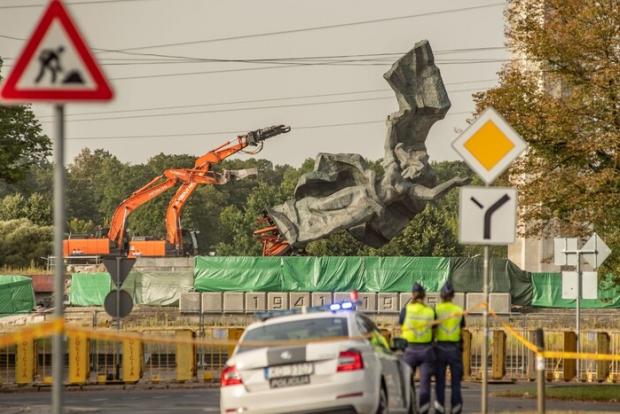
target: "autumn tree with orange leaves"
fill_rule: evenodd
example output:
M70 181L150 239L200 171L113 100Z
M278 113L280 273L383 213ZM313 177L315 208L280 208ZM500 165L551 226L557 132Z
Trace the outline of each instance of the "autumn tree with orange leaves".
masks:
M529 144L529 150L509 171L510 182L518 187L526 236L543 238L553 232L568 236L585 236L596 230L615 251L606 266L620 276L620 2L613 0L511 0L506 12L507 24L506 34L508 44L515 58L500 71L500 86L475 95L477 113L491 105L505 117Z

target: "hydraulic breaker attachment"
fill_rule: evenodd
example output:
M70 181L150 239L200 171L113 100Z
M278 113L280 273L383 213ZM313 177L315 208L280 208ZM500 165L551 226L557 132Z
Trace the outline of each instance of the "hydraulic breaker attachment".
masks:
M246 136L247 144L255 146L267 139L284 133L288 133L291 129L291 126L281 125L276 125L268 127L248 132Z

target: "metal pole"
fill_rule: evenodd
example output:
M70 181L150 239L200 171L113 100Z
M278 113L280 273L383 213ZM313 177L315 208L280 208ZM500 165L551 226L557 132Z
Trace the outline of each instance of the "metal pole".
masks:
M115 282L116 288L116 324L117 332L120 332L120 293L121 263L122 257L116 257L116 278ZM120 352L120 344L117 340L115 349L116 359L116 379L120 381L120 361L121 357Z
M581 345L580 336L580 302L582 294L581 283L581 253L582 253L579 249L577 252L577 263L576 267L577 275L577 287L576 310L576 351L580 352ZM580 381L580 360L576 358L576 375L577 381Z
M537 384L537 414L544 414L546 409L545 404L545 362L544 358L541 353L544 351L544 333L540 327L536 332L535 340L538 351L536 355Z
M488 411L488 385L487 366L488 344L489 331L488 326L488 322L489 286L489 246L484 246L483 277L483 290L484 302L486 305L483 309L483 338L481 354L482 358L482 379L481 402L481 413L486 414Z
M54 318L63 319L64 293L64 277L65 273L63 253L63 243L65 228L65 183L64 160L64 105L54 105L55 119L55 154L54 177L54 254L55 258L54 269ZM64 352L64 332L59 332L53 336L52 351L52 374L53 378L52 395L52 414L63 414Z

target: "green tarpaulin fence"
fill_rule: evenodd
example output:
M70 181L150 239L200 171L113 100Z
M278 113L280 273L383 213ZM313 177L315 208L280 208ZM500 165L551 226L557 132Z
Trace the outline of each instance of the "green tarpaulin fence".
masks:
M34 308L35 304L34 292L32 285L32 279L28 277L16 275L0 275L0 315L7 315L21 313L28 313Z
M458 292L482 292L482 280L483 264L481 258L393 257L196 257L194 273L148 272L132 271L123 286L134 298L135 303L166 306L177 304L181 294L193 288L198 291L285 291L297 292L314 291L350 291L354 289L370 292L408 292L415 280L421 282L429 292L437 292L446 281L450 280ZM561 273L531 273L523 271L507 259L492 259L490 267L490 292L510 293L513 305L561 308L574 308L574 301L561 299ZM112 285L108 273L75 273L69 295L71 306L101 306ZM609 276L599 284L599 300L582 300L582 308L620 308L620 287L614 285ZM0 307L9 301L3 300Z
M466 291L471 292L482 291L482 260L478 258L398 257L196 257L194 269L194 288L198 291L348 291L355 290L371 292L408 292L414 281L420 282L428 291L437 292L446 281L450 280L457 291ZM522 271L510 261L503 259L493 259L491 263L490 284L492 292L510 292L515 305L527 305L532 301L532 287L529 273Z
M124 282L122 287L132 295L135 304L140 304L158 306L172 306L177 305L182 293L191 290L193 286L193 275L189 272L144 272L132 271ZM113 285L110 276L106 271L96 273L73 273L69 294L69 301L72 306L102 306L106 295L111 291Z
M533 295L531 305L537 307L570 308L575 308L576 304L575 299L562 299L562 278L561 273L532 273ZM598 293L599 299L582 299L579 305L583 308L620 308L620 286L613 283L611 275L606 275L599 282L599 286Z

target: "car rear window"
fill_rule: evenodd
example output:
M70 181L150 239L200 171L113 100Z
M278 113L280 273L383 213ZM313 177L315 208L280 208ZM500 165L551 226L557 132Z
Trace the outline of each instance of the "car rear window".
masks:
M246 351L256 347L250 346L243 346L245 341L273 341L284 340L311 339L333 337L348 336L347 318L334 317L332 318L319 318L270 324L255 328L247 331L239 347L238 352Z

